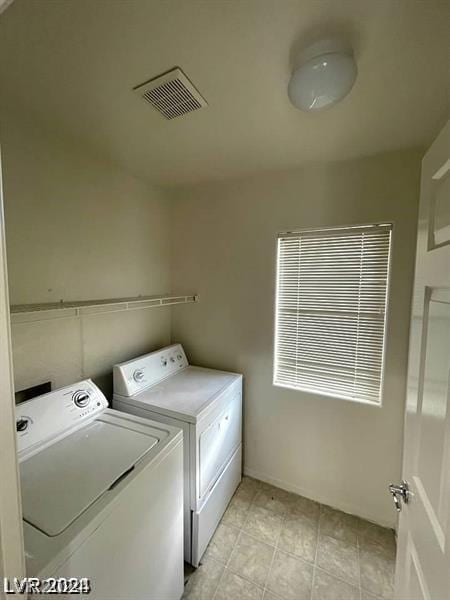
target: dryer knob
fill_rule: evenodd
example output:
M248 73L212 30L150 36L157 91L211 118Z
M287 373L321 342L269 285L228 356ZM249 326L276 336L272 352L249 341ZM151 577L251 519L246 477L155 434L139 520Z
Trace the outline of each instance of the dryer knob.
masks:
M144 378L144 372L140 369L138 369L134 371L133 376L134 381L138 383L142 382L142 381Z

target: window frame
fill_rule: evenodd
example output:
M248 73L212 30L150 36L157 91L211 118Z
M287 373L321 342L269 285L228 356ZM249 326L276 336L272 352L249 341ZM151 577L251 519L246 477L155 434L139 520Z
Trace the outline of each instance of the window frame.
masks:
M272 382L273 387L289 390L321 397L330 398L377 408L382 408L384 404L385 394L387 352L388 348L388 336L390 316L392 273L393 254L395 239L395 221L385 221L369 222L346 225L335 225L302 227L280 231L276 234L275 243L275 269L274 304L273 337ZM336 393L317 391L309 389L304 389L298 386L285 384L276 382L277 349L278 330L277 326L278 318L279 279L278 272L280 248L280 238L305 232L311 233L315 231L320 232L344 230L372 228L379 226L390 227L390 242L387 266L386 297L385 302L385 315L383 331L383 340L381 360L380 397L378 402L361 398L343 396Z

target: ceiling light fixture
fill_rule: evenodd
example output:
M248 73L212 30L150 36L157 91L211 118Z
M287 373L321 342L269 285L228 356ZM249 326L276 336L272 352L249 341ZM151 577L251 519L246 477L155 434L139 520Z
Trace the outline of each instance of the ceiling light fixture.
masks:
M357 75L357 68L352 50L335 41L325 40L311 46L300 55L298 63L299 65L294 71L289 82L288 91L289 98L295 107L305 111L317 111L330 107L343 99L351 91Z

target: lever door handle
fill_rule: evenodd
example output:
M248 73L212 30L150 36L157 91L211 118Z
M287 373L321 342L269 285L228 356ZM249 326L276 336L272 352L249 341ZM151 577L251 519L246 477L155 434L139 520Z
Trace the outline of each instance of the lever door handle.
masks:
M402 502L408 504L410 496L410 492L408 482L404 480L399 484L389 484L389 491L392 496L395 507L398 513L402 508Z

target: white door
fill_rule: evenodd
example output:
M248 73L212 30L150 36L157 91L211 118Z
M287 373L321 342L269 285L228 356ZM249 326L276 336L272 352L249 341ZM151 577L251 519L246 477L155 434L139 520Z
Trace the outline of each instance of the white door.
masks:
M9 302L7 280L4 221L1 172L1 156L0 158L0 587L0 598L3 598L3 576L11 577L22 577L24 573L22 522L21 506L16 455L14 396L11 356Z
M450 289L450 120L423 158L415 279L411 328L407 402L406 410L403 479L407 482L410 492L408 503L401 503L396 578L396 598L411 600L448 600L450 596Z

